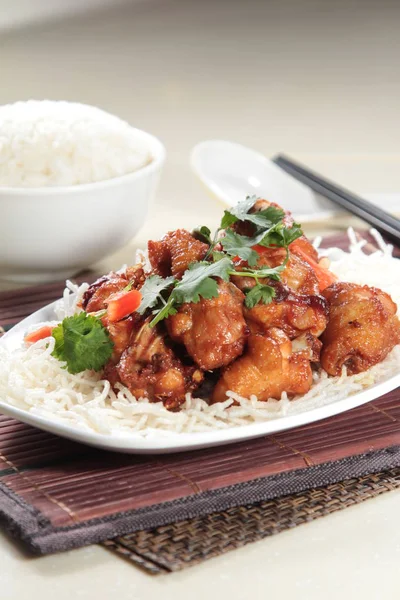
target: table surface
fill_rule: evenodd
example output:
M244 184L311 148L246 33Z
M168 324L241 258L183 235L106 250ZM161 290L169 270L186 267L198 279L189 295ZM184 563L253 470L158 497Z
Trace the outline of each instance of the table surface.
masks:
M134 248L169 228L217 223L222 207L205 192L189 170L188 157L192 145L206 138L232 139L270 155L282 150L358 192L400 192L398 99L400 91L398 21L400 5L395 2L358 2L321 3L316 0L282 0L278 3L249 0L186 2L149 0L138 5L120 6L113 11L9 34L1 39L0 104L33 97L76 100L100 106L157 135L166 143L168 159L156 201L146 225L130 245L96 266L105 270L133 260ZM365 600L398 599L397 574L400 555L400 492L392 492L368 502L248 546L179 573L152 578L98 545L55 556L31 558L0 532L0 587L3 600L88 598L107 599L116 594L119 599L174 599L228 596L231 600L264 598L275 593L281 600L361 597ZM348 218L307 228L308 233L324 233L346 227Z

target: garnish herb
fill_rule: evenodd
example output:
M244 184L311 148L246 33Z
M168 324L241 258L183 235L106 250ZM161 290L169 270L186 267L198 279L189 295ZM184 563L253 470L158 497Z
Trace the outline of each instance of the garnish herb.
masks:
M185 272L182 279L178 281L171 277L164 279L157 275L149 277L141 289L142 302L138 310L142 314L148 309L152 309L154 317L150 323L152 327L165 318L176 313L179 306L187 302L198 303L201 298L208 299L218 296L218 284L212 277L219 277L228 282L231 275L254 278L257 284L246 292L245 304L249 309L260 303L268 304L275 296L274 288L259 280L267 278L278 281L289 259L289 244L302 235L301 227L295 223L288 228L284 223L285 214L283 210L274 206L270 206L259 212L249 213L258 198L251 196L225 212L219 227L213 237L209 228L204 225L193 230L195 237L209 244L209 248L203 260L192 264ZM257 246L286 248L286 257L282 264L275 267L256 267L261 254L256 251ZM248 223L253 232L253 236L242 235L230 227L239 222ZM236 268L233 261L238 258L246 262L247 266Z
M216 280L211 277L219 277L228 282L230 273L232 269L232 261L225 256L216 262L207 262L203 261L191 264L185 272L181 280L177 281L172 277L164 279L157 275L150 277L145 283L141 289L142 295L142 302L138 310L142 315L146 309L155 307L153 320L149 324L153 326L163 319L176 313L179 305L186 302L199 302L201 298L208 299L218 296L218 288ZM172 287L168 299L164 298L162 292ZM146 289L145 288L148 281L149 283Z
M210 245L212 244L211 234L211 230L206 226L202 226L198 228L193 229L193 236Z
M225 252L232 257L238 257L244 260L252 267L256 265L259 258L259 254L252 247L258 243L252 236L251 238L246 236L240 235L231 229L227 229L223 238L221 238L220 242Z
M275 289L270 286L258 283L246 293L245 306L250 309L260 303L269 304L275 296Z
M229 280L232 263L228 257L225 257L214 263L204 262L204 261L191 264L184 274L181 280L177 283L172 292L175 300L178 304L189 302L199 302L201 297L205 299L209 299L218 296L218 291L217 282L211 277L217 277L221 278L225 281Z
M176 283L174 277L163 278L158 275L152 275L146 279L140 290L142 295L142 300L138 310L138 311L142 316L148 308L154 308L161 300L165 306L165 301L162 292L164 292Z
M266 209L253 213L249 213L249 212L257 200L257 196L248 196L245 200L240 202L235 206L225 211L220 226L222 230L229 227L238 221L249 222L266 229L281 222L285 216L285 212L281 209L274 206L270 206Z
M259 245L266 247L274 246L287 248L291 243L303 235L303 233L299 224L295 223L289 228L285 227L282 223L278 223L269 230L261 240L259 243Z
M95 371L100 371L112 355L114 345L110 338L107 330L103 325L100 318L81 312L70 317L66 317L61 323L52 330L52 335L55 339L55 346L52 355L61 361L65 361L67 370L72 374L78 373L90 368Z

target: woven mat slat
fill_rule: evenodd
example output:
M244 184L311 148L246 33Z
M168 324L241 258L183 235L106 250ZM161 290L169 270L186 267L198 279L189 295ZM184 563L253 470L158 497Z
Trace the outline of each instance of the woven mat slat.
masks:
M181 570L250 543L306 523L370 499L400 487L400 468L348 480L328 486L314 489L248 506L235 507L228 510L201 518L192 519L145 531L140 531L104 542L104 546L152 574L159 574Z
M0 518L35 551L46 552L101 540L109 549L151 573L165 573L181 569L248 543L310 521L399 487L400 477L400 394L396 391L372 403L328 420L266 438L214 449L164 457L138 457L100 452L45 433L0 415ZM32 311L60 297L64 282L0 294L0 324L7 329ZM204 491L211 494L212 504L205 504L196 517L186 515L181 506L161 526L137 526L123 517L145 511L149 516L142 523L154 521L153 512L168 506L168 499L194 499L196 503ZM119 535L100 535L96 530L102 522L111 518L109 531L119 531ZM344 234L338 234L324 244L345 247ZM11 515L16 506L26 511L23 524ZM282 490L293 488L293 493L277 492L276 487L282 475L286 477ZM350 471L360 476L347 478L341 474L350 472L346 458L354 459ZM256 494L253 486L265 481L268 485ZM96 276L91 272L78 279L93 280ZM373 238L368 237L368 250L373 251ZM251 503L239 502L240 498L252 498ZM59 535L65 535L62 542L57 541ZM320 485L321 476L328 485ZM221 511L211 507L224 505ZM111 520L119 517L116 527ZM218 495L224 490L225 497Z

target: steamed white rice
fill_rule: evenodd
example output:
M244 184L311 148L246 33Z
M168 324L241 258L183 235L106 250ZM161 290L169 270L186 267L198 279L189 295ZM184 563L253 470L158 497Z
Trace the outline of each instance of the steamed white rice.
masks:
M62 101L31 101L0 106L0 186L23 187L56 186L68 186L95 182L110 179L133 172L143 167L151 161L150 151L131 126L117 117L95 107L82 104Z
M127 388L121 385L115 394L107 381L102 380L98 374L87 372L76 375L69 374L58 360L51 356L54 339L41 341L29 347L8 352L0 346L0 398L12 405L42 416L73 425L86 430L107 434L131 435L135 433L143 436L173 433L206 431L244 425L303 412L341 400L395 374L400 372L400 346L396 347L383 362L360 374L347 377L345 368L340 377L328 377L324 370L314 374L313 387L306 395L290 401L284 392L280 400L271 399L267 402L259 402L256 397L244 398L230 391L225 402L209 406L205 400L188 395L180 413L172 413L166 410L161 403L150 403L145 398L134 398ZM364 242L357 242L354 232L350 231L351 248L349 254L335 248L324 252L331 260L331 269L341 280L380 287L389 293L396 303L400 303L400 261L391 257L392 248L384 244L378 234L374 232L381 249L368 257L363 251ZM86 283L79 288L69 283L58 309L58 319L76 312L76 302L86 289ZM235 399L239 404L232 406Z

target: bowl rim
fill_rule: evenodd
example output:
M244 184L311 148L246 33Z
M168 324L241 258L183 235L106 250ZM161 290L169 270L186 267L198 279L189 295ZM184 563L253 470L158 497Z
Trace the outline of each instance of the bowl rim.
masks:
M149 143L149 151L152 157L150 162L135 171L119 176L94 182L64 186L52 186L24 187L0 186L0 197L4 195L9 196L26 196L28 195L35 196L65 195L87 191L94 191L105 188L117 186L119 184L140 179L159 169L165 160L166 156L166 148L159 138L143 130L134 127L130 127L134 132Z

